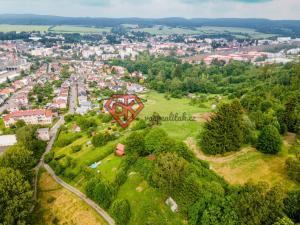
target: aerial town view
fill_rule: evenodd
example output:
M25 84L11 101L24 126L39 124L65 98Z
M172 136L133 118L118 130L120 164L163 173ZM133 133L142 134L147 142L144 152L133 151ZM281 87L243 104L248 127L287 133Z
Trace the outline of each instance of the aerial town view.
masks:
M0 225L298 225L300 221L300 0L293 0L63 0L59 1L41 0L0 0Z

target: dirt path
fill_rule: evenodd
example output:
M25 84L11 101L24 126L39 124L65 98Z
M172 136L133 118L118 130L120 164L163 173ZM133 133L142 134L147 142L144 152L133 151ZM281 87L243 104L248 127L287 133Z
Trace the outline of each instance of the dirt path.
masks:
M184 142L191 148L195 154L197 158L210 162L217 163L223 163L228 162L234 159L239 156L241 156L250 152L252 152L256 151L254 148L248 147L241 150L237 152L229 153L225 155L208 156L206 155L200 150L195 141L193 138L189 138Z

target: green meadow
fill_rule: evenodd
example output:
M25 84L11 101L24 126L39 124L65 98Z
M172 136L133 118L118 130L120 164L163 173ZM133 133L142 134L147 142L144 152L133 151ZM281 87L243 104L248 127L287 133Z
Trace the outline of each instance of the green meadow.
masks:
M0 24L0 32L13 32L11 31L20 32L25 32L40 31L44 31L44 32L48 31L49 26L37 25L14 25L4 24Z
M97 33L110 32L111 30L111 28L109 27L101 28L91 27L81 26L77 26L63 25L61 26L55 26L50 29L49 30L49 31L57 33Z
M172 113L173 115L178 114L179 117L185 114L187 118L193 118L191 116L205 113L210 111L211 106L212 102L208 102L203 105L203 107L194 106L190 104L190 99L186 98L178 99L172 98L169 100L164 97L164 95L153 91L146 94L138 96L147 101L144 104L144 108L139 117L143 119L148 118L152 116L154 112L158 113L161 117L168 117ZM200 130L203 124L197 121L162 121L161 128L167 132L169 136L178 140L185 140L189 137L196 137Z

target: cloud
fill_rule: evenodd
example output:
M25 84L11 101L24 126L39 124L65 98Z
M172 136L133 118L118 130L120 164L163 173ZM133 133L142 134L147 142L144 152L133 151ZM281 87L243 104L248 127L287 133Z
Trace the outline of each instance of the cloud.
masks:
M224 3L228 2L227 3L233 2L240 3L251 3L249 4L253 3L254 4L261 3L275 1L273 0L180 0L181 2L191 4L203 4L212 2L215 3L219 3L226 2Z
M300 0L0 0L0 13L27 13L82 17L88 16L93 17L138 17L149 18L176 17L199 18L231 18L235 17L240 18L259 18L282 19L300 19Z

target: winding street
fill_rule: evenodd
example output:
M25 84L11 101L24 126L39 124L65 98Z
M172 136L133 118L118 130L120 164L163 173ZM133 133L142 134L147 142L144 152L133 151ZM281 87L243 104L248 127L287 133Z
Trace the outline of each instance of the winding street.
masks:
M46 149L39 162L39 163L35 169L36 169L35 179L34 184L35 188L34 193L34 200L38 199L37 198L38 172L41 167L44 167L52 178L58 183L65 188L76 195L85 202L91 207L110 225L115 225L115 221L110 216L107 212L100 207L93 201L84 194L74 187L65 182L57 176L50 166L45 163L44 161L45 155L51 151L53 145L58 131L60 126L64 124L64 116L61 116L54 126L52 127L50 131L51 135L51 138L47 145ZM69 113L74 113L77 100L77 92L76 88L73 87L77 85L71 85L71 86L69 106Z

